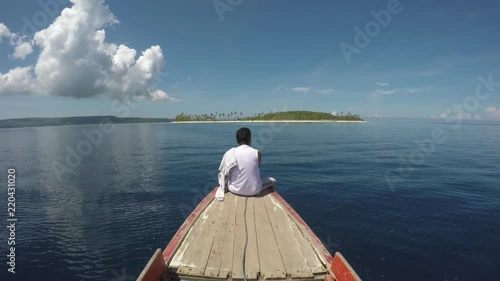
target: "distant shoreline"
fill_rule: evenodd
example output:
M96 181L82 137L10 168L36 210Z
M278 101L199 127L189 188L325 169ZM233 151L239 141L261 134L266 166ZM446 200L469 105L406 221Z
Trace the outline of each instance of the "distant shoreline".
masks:
M361 121L341 120L221 120L217 121L173 121L169 123L173 123L178 124L183 123L191 124L206 123L364 123L367 121Z
M117 124L162 123L171 122L173 119L163 118L150 118L128 117L123 118L112 116L78 116L76 117L46 118L21 118L0 120L0 129L20 128L37 127L59 126L88 125L97 125L102 123L111 124Z

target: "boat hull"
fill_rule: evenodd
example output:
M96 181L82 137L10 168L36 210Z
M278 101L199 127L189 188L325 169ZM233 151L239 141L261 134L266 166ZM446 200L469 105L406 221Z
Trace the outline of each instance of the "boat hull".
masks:
M268 279L279 280L315 280L322 279L328 281L361 281L359 277L342 255L337 252L333 257L320 240L300 216L273 188L268 188L262 196L267 203L260 203L261 198L252 199L254 206L264 206L269 214L278 211L286 214L291 229L295 229L295 237L301 239L299 235L303 236L300 245L309 245L313 249L315 257L310 257L307 261L310 266L316 261L317 267L311 267L309 274L294 276L289 267L293 267L293 257L288 261L290 254L285 253L288 249L287 245L278 239L278 247L281 246L282 255L287 272L273 274L266 273L262 267L259 273L252 272L246 276L248 280L264 280ZM203 226L201 221L205 222L207 216L220 213L217 208L219 203L214 201L215 194L217 187L203 199L186 219L163 251L158 248L137 280L146 281L190 279L195 280L234 280L243 279L238 270L228 274L211 275L207 274L208 268L201 268L205 274L190 275L192 267L183 271L183 265L178 263L189 255L185 253L189 247L201 247L194 245L187 246L187 240L191 238L191 243L197 239L187 236L193 236ZM283 219L277 220L273 216L270 221L274 231L283 230ZM235 200L237 208L242 208L237 204L242 204L242 198L231 199L233 194L227 200ZM201 253L199 251L190 250L197 255ZM255 241L263 241L257 235ZM240 262L236 257L232 264ZM300 250L305 254L310 249ZM258 219L253 224L261 223ZM192 260L186 264L193 264ZM210 233L206 229L204 233ZM214 219L211 223L218 221ZM214 250L210 249L212 255Z

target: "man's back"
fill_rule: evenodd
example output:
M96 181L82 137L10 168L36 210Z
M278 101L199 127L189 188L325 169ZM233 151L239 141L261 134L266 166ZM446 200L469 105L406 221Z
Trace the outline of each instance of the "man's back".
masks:
M231 170L228 187L231 192L242 195L250 196L255 195L260 191L262 184L259 167L259 151L245 144L235 147L235 154L238 165Z

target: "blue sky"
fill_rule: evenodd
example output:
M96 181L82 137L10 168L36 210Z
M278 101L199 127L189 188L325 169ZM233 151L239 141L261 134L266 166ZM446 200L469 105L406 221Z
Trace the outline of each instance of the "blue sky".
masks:
M236 0L196 1L192 0L170 1L93 0L82 5L81 0L22 0L3 2L0 17L0 118L96 115L114 115L150 117L172 117L180 113L241 112L248 114L278 110L350 111L363 116L429 118L457 116L470 119L500 120L500 87L495 86L490 94L460 113L452 110L454 105L473 100L479 76L500 82L500 1L401 1L398 5L395 0L353 1L262 1ZM375 20L371 10L379 14L382 9L392 17L372 33L366 46L355 44L356 26L366 34L365 27ZM340 46L342 42L358 49L348 61ZM145 85L138 103L133 101L132 89L138 85Z

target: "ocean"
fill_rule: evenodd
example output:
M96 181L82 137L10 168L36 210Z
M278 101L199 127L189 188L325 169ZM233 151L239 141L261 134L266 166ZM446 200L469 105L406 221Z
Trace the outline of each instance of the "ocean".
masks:
M235 145L235 130L245 125L253 131L253 145L263 152L261 175L277 178L277 191L303 218L331 252L340 251L363 280L450 281L483 280L500 281L500 123L483 122L463 124L418 120L373 119L365 123L276 124L272 123L244 124L122 124L104 128L95 125L4 129L0 130L0 181L4 187L0 193L0 203L3 207L1 220L5 226L0 227L0 280L135 280L157 247L164 248L183 221L185 217L216 184L217 169L224 151ZM8 272L9 247L7 174L9 169L15 169L16 183L15 274Z

